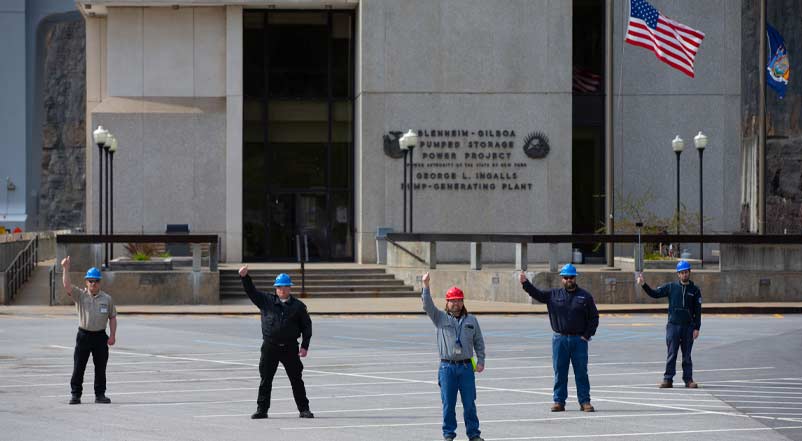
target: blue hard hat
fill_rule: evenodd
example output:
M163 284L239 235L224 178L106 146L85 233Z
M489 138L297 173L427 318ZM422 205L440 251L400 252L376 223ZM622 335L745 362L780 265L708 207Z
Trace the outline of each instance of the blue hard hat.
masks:
M688 262L684 260L680 260L677 265L676 267L676 271L679 272L687 270L689 271L691 270L691 266Z
M576 269L573 265L569 263L562 267L559 274L561 276L572 276L576 277L577 275Z
M101 271L97 268L95 267L91 267L87 272L85 276L85 279L96 279L100 280L102 277Z
M284 273L281 273L275 278L274 287L279 287L294 286L289 275Z

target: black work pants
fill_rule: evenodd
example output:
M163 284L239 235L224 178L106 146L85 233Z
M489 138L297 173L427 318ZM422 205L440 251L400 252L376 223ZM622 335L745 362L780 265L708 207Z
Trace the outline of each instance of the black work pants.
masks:
M298 354L298 344L291 344L279 345L264 341L261 348L261 356L259 366L259 370L261 378L257 400L257 405L260 410L269 410L272 387L272 382L280 361L283 366L290 381L295 402L299 411L309 410L309 405L302 376L303 365Z
M72 395L82 396L84 375L90 354L92 355L95 370L94 389L96 396L101 396L105 394L106 388L106 368L109 354L108 345L108 337L105 331L89 331L79 328L76 338L76 344L74 352L74 368L70 383Z

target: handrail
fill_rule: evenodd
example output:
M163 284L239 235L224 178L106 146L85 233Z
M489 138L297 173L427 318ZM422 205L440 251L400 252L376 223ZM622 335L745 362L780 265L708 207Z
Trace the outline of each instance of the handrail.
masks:
M689 243L700 244L707 243L730 244L783 244L798 245L802 244L802 235L707 234L648 234L644 235L630 234L486 234L460 233L387 233L386 240L419 262L427 264L430 269L436 268L437 263L436 246L437 242L470 242L478 245L471 247L471 269L481 269L481 243L502 243L515 244L515 266L517 270L526 270L528 258L527 244L549 244L549 269L556 272L558 257L557 244L563 243L578 244L621 243ZM429 261L426 262L399 244L403 242L429 242Z
M736 244L802 244L802 235L765 235L743 234L643 234L639 236L635 234L528 234L483 234L461 233L387 233L387 239L397 242L474 242L497 243L528 243L539 244L562 243L635 243L652 243L656 242L671 243L713 243Z
M86 234L71 234L67 235L57 235L56 240L58 244L87 244L113 242L116 243L144 243L161 242L184 243L205 243L216 244L220 241L217 235L190 234L120 234L107 235Z
M3 269L3 285L0 289L5 291L4 295L0 297L9 303L13 300L17 292L20 288L31 276L38 260L38 235L29 240L28 244L19 252L8 266Z

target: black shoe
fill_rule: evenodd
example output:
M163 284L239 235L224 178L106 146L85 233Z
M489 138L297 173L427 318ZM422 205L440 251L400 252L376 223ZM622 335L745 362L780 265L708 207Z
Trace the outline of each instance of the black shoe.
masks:
M81 402L80 395L72 395L70 400L69 403L70 405L74 405L82 403Z
M308 409L306 410L300 411L299 416L301 418L314 418L314 414L309 410Z
M111 400L107 397L104 395L97 395L95 399L95 403L106 404L107 404L111 403Z
M268 418L268 416L267 411L263 411L257 410L256 412L251 415L251 419L264 419Z

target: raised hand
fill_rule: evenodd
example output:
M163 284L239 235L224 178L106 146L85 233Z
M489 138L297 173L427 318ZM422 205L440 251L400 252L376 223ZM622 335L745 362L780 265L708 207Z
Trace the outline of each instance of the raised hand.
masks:
M522 283L526 282L528 280L524 271L521 271L519 274L519 282Z
M645 281L644 280L643 275L640 271L637 275L636 280L637 284L640 286L644 285Z
M241 267L238 272L240 276L244 278L248 273L248 267L249 266L245 265Z
M70 256L66 256L61 262L61 264L62 268L67 269L69 269L70 265Z
M424 287L429 288L430 280L430 275L427 271L422 277L422 282L424 286Z

